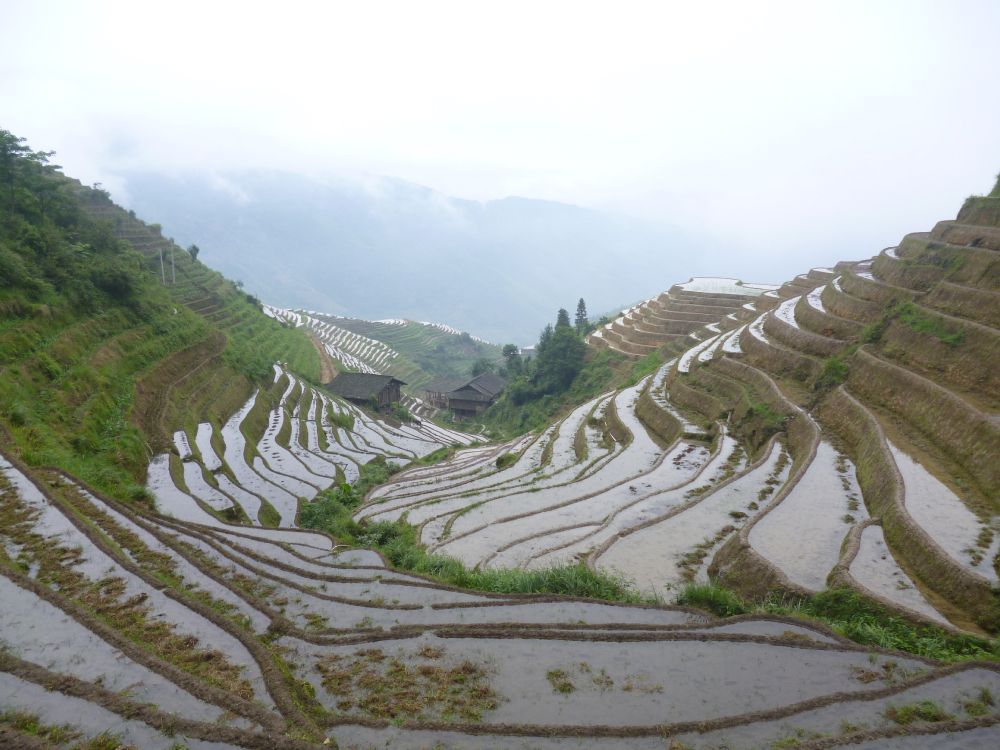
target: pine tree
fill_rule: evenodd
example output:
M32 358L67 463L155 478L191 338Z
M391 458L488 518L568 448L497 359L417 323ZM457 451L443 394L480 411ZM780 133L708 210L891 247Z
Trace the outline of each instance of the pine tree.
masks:
M585 333L589 326L589 321L585 302L583 298L580 298L577 306L575 318L575 327L578 333L582 334Z
M557 317L556 328L565 327L570 327L570 321L568 311L560 307Z

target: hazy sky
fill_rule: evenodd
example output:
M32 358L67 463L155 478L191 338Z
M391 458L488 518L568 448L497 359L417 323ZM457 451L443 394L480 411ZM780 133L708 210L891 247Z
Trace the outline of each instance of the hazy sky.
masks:
M171 170L273 167L308 173L384 174L423 183L458 197L488 199L517 194L613 210L708 232L734 251L802 257L795 268L869 254L956 211L966 194L988 191L1000 165L1000 2L994 0L741 3L517 2L219 2L121 3L0 0L0 126L27 137L35 148L55 149L68 174L116 188L115 171L135 167Z

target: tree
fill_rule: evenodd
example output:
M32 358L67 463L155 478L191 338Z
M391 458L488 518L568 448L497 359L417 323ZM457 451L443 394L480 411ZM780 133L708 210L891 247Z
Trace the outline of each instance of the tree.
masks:
M523 369L519 348L513 344L507 344L503 346L502 351L508 376L516 376L521 374Z
M496 362L486 358L479 358L473 364L471 370L471 376L475 377L487 372L495 372L496 368Z
M200 251L200 249L196 244L192 244L188 249L188 251L192 258L196 260Z
M589 322L586 305L584 299L580 298L576 309L575 322L575 327L577 331L581 335L586 332L589 326Z
M557 317L556 328L565 327L570 327L570 321L568 311L561 307L558 312Z
M582 340L568 324L555 329L545 347L537 354L533 380L538 391L543 394L556 393L566 390L583 367L586 350L586 346Z

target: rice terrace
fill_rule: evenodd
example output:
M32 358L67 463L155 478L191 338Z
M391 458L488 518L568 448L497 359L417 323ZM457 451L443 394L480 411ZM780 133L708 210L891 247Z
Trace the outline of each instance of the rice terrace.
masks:
M789 8L740 18L671 5L670 17L699 17L699 25L643 24L637 10L505 9L419 7L258 13L247 8L96 12L60 7L49 47L72 49L49 64L0 28L0 97L13 103L0 134L0 750L573 750L972 750L1000 748L1000 179L930 215L940 180L951 188L999 157L986 80L956 81L952 59L997 54L964 38L984 39L996 10L965 0L963 12ZM924 52L940 26L943 54L918 75L911 59L867 77L872 44L896 55L904 43L877 30L902 15ZM948 78L971 144L952 122L947 157L933 156L946 126L906 102ZM457 194L496 196L524 186L540 198L455 199L413 181L431 174ZM100 75L107 52L65 36L69 28L125 51ZM12 27L50 28L29 6L11 13ZM93 76L129 90L104 104L88 82ZM674 209L661 225L635 218L646 202ZM26 92L34 75L47 101L34 121ZM890 105L913 116L892 123L863 114ZM813 126L830 138L799 151ZM869 200L891 177L902 192ZM879 232L928 215L890 239Z

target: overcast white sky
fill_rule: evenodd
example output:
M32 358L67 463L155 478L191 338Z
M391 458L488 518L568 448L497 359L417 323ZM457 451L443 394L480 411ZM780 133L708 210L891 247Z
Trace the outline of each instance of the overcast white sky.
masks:
M35 148L55 149L68 174L115 188L114 171L131 166L167 170L273 167L309 173L379 174L402 177L460 197L486 199L516 194L603 208L707 231L738 252L771 252L820 262L865 255L955 213L965 195L989 190L1000 163L1000 3L995 0L739 3L707 2L398 2L61 2L0 0L0 127L28 137Z

